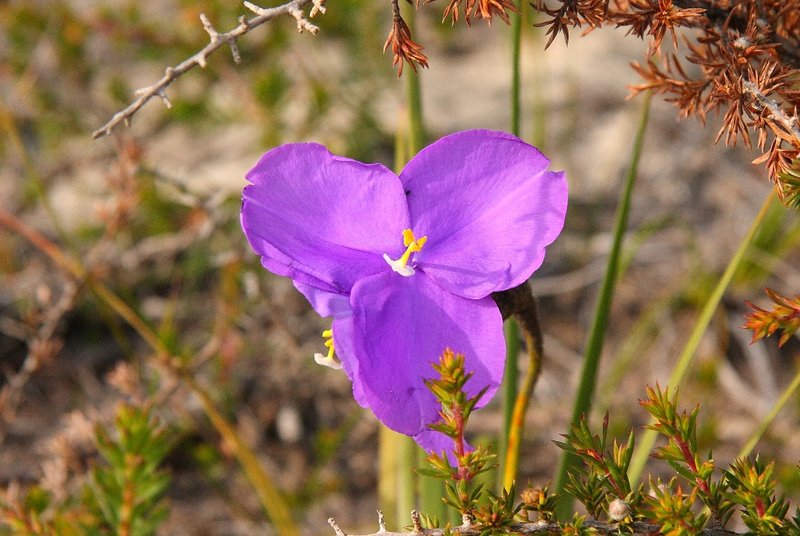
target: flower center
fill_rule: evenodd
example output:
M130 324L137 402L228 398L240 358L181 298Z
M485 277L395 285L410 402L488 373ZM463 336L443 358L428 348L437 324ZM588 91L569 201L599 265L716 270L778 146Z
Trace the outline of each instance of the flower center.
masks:
M419 252L427 241L427 235L417 239L411 229L405 229L403 232L403 244L407 248L403 255L397 260L391 259L385 252L383 255L384 260L391 266L392 270L406 277L413 275L415 272L414 268L408 264L410 260L412 253Z
M323 331L322 336L327 339L324 344L328 349L327 354L317 353L314 354L314 358L317 364L329 367L335 369L341 369L342 367L341 363L334 355L334 342L332 329Z

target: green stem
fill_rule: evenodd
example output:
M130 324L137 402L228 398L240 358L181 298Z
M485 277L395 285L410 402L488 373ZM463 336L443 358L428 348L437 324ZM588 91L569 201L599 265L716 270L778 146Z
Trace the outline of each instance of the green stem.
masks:
M449 514L447 506L442 499L446 494L444 482L434 477L417 474L417 482L419 490L419 498L420 510L425 514L439 521L441 527L449 521ZM417 467L425 467L427 463L426 459L428 455L422 448L415 448L417 456L416 463ZM406 519L408 519L408 512L406 512Z
M783 408L791 397L793 396L800 386L800 370L795 375L791 383L776 402L770 412L761 422L758 427L746 443L738 453L737 457L747 457L753 450L758 442Z
M421 91L420 74L411 69L404 70L406 82L407 100L409 115L409 159L424 147L426 138L423 119ZM415 12L412 6L402 1L404 11L403 16L409 27L413 30L415 16Z
M716 286L706 302L695 324L692 332L668 380L668 386L674 388L681 383L694 357L701 340L718 306L725 291L742 261L770 207L775 198L774 192L770 191L759 212ZM658 433L648 429L637 443L637 447L631 462L629 473L630 482L634 485L638 482L655 443Z
M398 472L398 476L397 513L397 525L399 529L409 523L411 511L416 508L416 474L414 470L416 466L416 449L418 448L415 442L409 437L397 434Z
M512 431L512 418L518 391L518 377L519 331L517 321L513 318L508 318L504 325L504 332L506 344L506 358L503 382L503 424L499 441L499 452L501 459L502 474L505 475L509 470L508 466L509 462L508 453L510 438ZM498 481L499 487L506 487L506 480L503 475L502 481Z
M647 93L643 102L640 120L633 146L630 165L616 216L612 247L609 256L605 275L596 308L584 356L584 364L572 416L572 423L575 427L581 418L589 412L594 393L600 356L610 315L610 310L616 282L620 274L619 269L623 238L627 225L633 189L638 170L646 128L649 118L651 94ZM578 464L579 459L575 454L564 452L556 481L556 491L561 497L557 510L558 519L569 519L572 515L572 497L565 493L568 472Z
M407 73L407 80L409 103L409 118L410 120L409 151L411 157L424 147L426 138L422 118L421 86L419 75L413 72Z
M511 472L516 473L516 466L512 469L508 467L508 459L509 439L512 432L512 416L518 391L518 367L519 341L518 326L515 319L510 318L505 322L504 329L506 348L506 358L503 385L503 425L499 442L500 463L504 474ZM511 119L510 130L516 136L520 137L521 108L521 63L522 7L525 2L518 1L516 5L519 12L510 14L511 22L511 98L510 103ZM503 487L508 487L505 476L500 484Z
M537 309L535 300L531 297L529 306L516 315L523 326L528 350L529 361L523 386L515 400L509 428L509 432L505 454L505 464L503 474L503 487L506 491L511 489L517 477L521 440L524 429L525 418L533 391L541 370L543 357L543 339L539 322Z
M399 444L403 437L384 426L379 427L379 461L378 484L379 505L388 520L398 523L398 527L402 527L405 521L401 521L398 496L399 488L398 478L400 474L399 465Z
M274 525L276 532L282 536L299 536L300 532L292 518L290 510L284 498L263 469L256 455L244 442L234 428L217 409L210 395L188 374L183 374L182 379L198 398L206 414L223 439L233 450L247 477L253 486L263 507Z
M511 93L511 133L519 137L521 128L521 53L522 19L525 2L519 1L517 3L518 13L513 13L510 15L511 21L511 63L512 70Z

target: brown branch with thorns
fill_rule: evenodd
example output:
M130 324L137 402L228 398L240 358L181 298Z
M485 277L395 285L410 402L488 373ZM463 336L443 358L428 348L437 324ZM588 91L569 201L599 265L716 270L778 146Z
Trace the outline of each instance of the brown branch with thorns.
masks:
M204 29L209 35L210 43L192 56L175 66L166 68L164 76L153 84L139 89L135 91L136 99L125 108L117 113L105 124L92 133L94 139L109 135L113 129L121 123L129 124L132 116L151 99L157 96L161 98L167 108L172 106L165 89L182 75L196 66L205 67L209 56L223 45L229 46L235 63L239 65L241 58L237 44L239 38L266 22L283 15L289 15L296 20L298 32L318 33L319 28L308 21L302 9L309 4L313 5L308 17L313 17L318 13L325 13L324 0L291 0L290 2L271 8L263 8L247 1L243 2L245 7L257 15L252 18L240 17L238 26L226 33L219 33L204 14L200 13L200 19Z
M471 524L467 518L462 526L451 528L423 528L419 513L413 510L411 514L411 530L398 532L387 531L383 514L378 510L379 528L377 532L360 536L444 536L448 535L479 536L486 533L481 526ZM534 535L578 534L556 523L549 523L541 522L521 522L511 525L503 534ZM586 520L583 524L584 528L591 529L593 533L601 535L610 535L621 534L620 526L615 523L605 523L593 520ZM645 536L658 533L659 527L652 524L641 522L634 522L626 526L629 531L624 533L633 536ZM701 531L699 536L736 536L737 533L719 528L709 528ZM346 533L332 517L327 520L336 536L358 536Z

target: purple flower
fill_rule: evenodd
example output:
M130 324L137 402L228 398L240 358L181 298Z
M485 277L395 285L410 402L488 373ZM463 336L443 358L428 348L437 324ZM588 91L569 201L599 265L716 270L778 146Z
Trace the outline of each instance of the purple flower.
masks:
M325 147L314 143L287 144L267 152L247 175L250 184L244 189L241 222L246 236L268 270L290 278L321 316L333 316L328 355L316 354L318 362L342 367L353 383L354 398L390 428L415 438L425 449L440 451L447 445L445 436L426 427L438 420L438 404L423 382L433 375L432 365L447 347L465 355L467 369L475 374L465 387L470 396L489 386L480 404L486 404L502 380L505 348L500 311L489 294L523 284L543 262L546 248L562 230L567 204L567 187L563 172L546 171L550 161L533 146L502 132L472 130L452 134L427 147L409 162L399 177L381 164L365 164L331 154Z

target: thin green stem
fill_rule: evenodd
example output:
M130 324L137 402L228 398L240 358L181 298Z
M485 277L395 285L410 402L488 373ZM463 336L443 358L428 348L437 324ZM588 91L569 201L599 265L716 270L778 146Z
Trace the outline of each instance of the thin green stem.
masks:
M409 437L397 434L398 472L398 477L397 481L398 485L397 502L397 526L400 528L407 524L410 518L410 512L416 508L416 474L414 470L416 466L416 449L418 448L414 440Z
M756 445L766 432L769 427L774 421L777 416L792 396L793 396L800 386L800 370L798 370L791 383L780 396L767 416L760 422L758 427L739 452L737 457L748 457Z
M621 274L619 269L623 238L627 225L633 189L638 171L646 129L648 123L651 99L651 94L647 93L643 101L640 119L633 145L630 165L617 212L612 245L608 260L604 279L598 300L584 356L584 364L572 414L572 425L577 426L581 418L589 412L593 398L601 352L609 319L611 306L616 282ZM564 452L556 481L556 491L561 497L557 510L557 516L561 519L568 519L572 514L572 497L565 493L568 472L578 464L579 459L575 454Z
M299 536L300 532L292 518L290 510L284 498L263 469L256 455L244 442L235 429L218 410L211 397L189 374L183 374L182 379L190 388L198 398L207 416L224 440L233 450L246 475L255 489L261 503L273 523L278 534L282 536Z
M541 370L543 358L543 339L535 300L531 296L529 306L516 315L524 329L529 358L528 366L522 388L519 392L514 403L505 454L506 461L503 472L503 488L507 490L511 489L517 477L519 462L521 440L524 429L525 418L532 395Z
M508 473L508 457L509 439L512 433L512 418L518 392L518 374L519 336L518 322L513 318L508 318L504 325L504 331L506 346L506 358L503 382L503 424L499 441L499 452L501 459L502 474ZM498 487L501 489L507 485L504 476L498 482ZM513 472L516 473L516 467Z
M512 69L511 92L511 133L519 137L521 129L521 55L522 29L522 23L523 9L526 3L519 0L517 4L518 13L513 13L510 15L511 21L511 65Z
M422 117L421 83L418 73L407 72L407 86L408 86L410 130L409 134L409 152L411 157L424 147L426 138Z
M399 473L398 464L398 446L401 439L397 433L384 426L379 427L379 441L378 445L379 451L378 488L379 506L389 520L396 522L400 519L398 507L398 477Z
M419 499L421 511L432 518L436 518L442 526L449 521L449 514L447 506L442 499L446 494L444 482L434 477L421 475L417 474L417 480L419 491ZM423 449L417 447L416 452L417 456L416 463L417 467L422 467L426 466L426 459L428 455ZM410 512L405 512L407 517Z
M426 138L423 117L420 74L412 70L407 69L405 73L407 96L407 100L409 115L409 159L425 146ZM403 1L403 16L409 27L413 30L415 15L414 7Z
M722 298L736 271L741 264L755 236L771 205L775 200L774 192L770 191L761 208L722 276L703 307L686 344L668 380L668 386L674 388L680 385L695 355L701 340ZM655 443L658 432L647 429L638 443L632 459L629 471L629 477L631 482L634 486L639 480Z
M499 441L500 464L503 469L503 475L510 473L516 475L517 465L512 468L508 467L508 460L509 439L512 433L512 417L518 393L518 375L519 331L516 319L510 318L505 321L504 330L506 346L506 358L503 385L503 424ZM511 121L510 125L511 133L519 137L521 128L521 64L522 8L525 4L521 0L516 2L518 12L510 14L511 22L511 90L510 101ZM500 488L509 486L504 475L502 482L498 483Z

